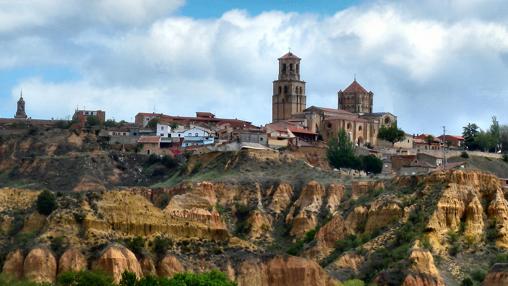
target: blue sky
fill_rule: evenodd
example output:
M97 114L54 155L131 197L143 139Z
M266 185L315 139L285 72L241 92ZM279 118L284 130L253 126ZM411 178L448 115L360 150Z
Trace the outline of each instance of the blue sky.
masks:
M196 111L211 111L222 117L242 118L260 125L271 121L272 82L277 76L277 59L291 47L292 51L302 58L301 73L307 84L307 105L337 107L337 90L343 89L352 81L354 73L365 88L374 92L374 111L389 111L399 116L399 124L409 133L439 133L445 124L452 133L461 133L461 127L472 121L487 129L492 115L507 124L508 85L508 7L503 0L409 0L315 1L165 0L128 0L120 1L98 0L28 0L24 1L0 1L0 117L13 117L19 92L23 89L28 115L34 118L68 118L75 108L104 109L109 118L131 120L137 112L161 112L178 115L191 115Z
M215 1L203 0L190 0L183 7L178 14L191 17L202 18L214 18L219 17L225 12L234 9L242 9L248 11L249 14L253 15L269 11L299 12L300 13L312 13L325 16L334 14L338 11L356 4L356 5L362 1L348 0L256 0L252 1L246 0L219 0Z

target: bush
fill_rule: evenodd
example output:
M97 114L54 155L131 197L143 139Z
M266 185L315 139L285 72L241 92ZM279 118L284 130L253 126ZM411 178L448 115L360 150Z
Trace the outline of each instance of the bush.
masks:
M175 275L170 279L163 277L147 276L137 280L135 274L127 272L122 273L122 278L119 284L121 286L192 286L235 286L236 284L228 279L224 273L217 271L207 272L198 274L190 273L179 273ZM92 286L96 284L88 284Z
M460 157L466 159L470 158L469 157L469 154L465 151L462 151Z
M138 258L141 257L142 254L144 249L145 243L144 239L143 238L138 236L138 237L127 239L124 240L125 246L133 252Z
M59 275L57 281L56 285L61 286L88 286L92 285L97 286L112 286L114 285L111 277L106 274L101 272L89 271L82 271L80 272L65 272Z
M155 238L153 242L153 250L156 254L156 255L160 257L165 255L167 251L173 244L172 240L169 239L164 237L159 236Z
M36 202L37 211L41 214L45 215L49 215L57 208L57 204L55 195L51 192L46 190L43 190L39 195Z
M463 279L461 285L462 286L474 286L474 284L471 278L468 277L468 278Z
M485 279L487 272L481 269L476 269L478 270L474 270L471 274L471 278L476 281L481 283Z
M383 168L383 164L382 160L373 155L369 155L367 156L363 156L361 157L362 165L362 169L366 172L368 173L377 174L381 173Z
M502 156L502 161L506 162L507 164L508 162L508 153L504 153Z
M345 286L365 286L365 282L361 280L357 279L350 279L352 280L348 280L344 281L342 285Z
M63 237L56 237L52 239L50 245L51 250L58 255L60 255L66 247L65 242Z

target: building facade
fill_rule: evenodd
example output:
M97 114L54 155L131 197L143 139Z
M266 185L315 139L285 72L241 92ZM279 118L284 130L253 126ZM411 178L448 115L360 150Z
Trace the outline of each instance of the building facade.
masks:
M73 120L78 122L79 126L81 127L85 127L87 122L88 118L95 117L100 125L103 125L105 122L105 111L99 110L94 111L90 110L76 110L73 116Z
M273 82L272 111L272 122L275 122L290 119L294 113L302 112L306 108L305 83L300 77L300 58L290 52L278 59L279 63L279 68L278 79Z

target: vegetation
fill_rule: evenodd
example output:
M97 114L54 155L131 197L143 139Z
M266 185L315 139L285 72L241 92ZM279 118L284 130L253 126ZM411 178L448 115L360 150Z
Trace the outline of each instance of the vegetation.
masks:
M315 235L319 229L315 228L305 233L303 239L300 239L293 243L287 251L288 254L293 255L298 255L303 249L305 244L310 243L315 237Z
M469 154L465 151L462 151L460 157L466 159L470 158L469 157Z
M160 122L159 119L160 118L155 118L151 119L147 124L147 127L151 129L155 129L154 130L157 128L157 124Z
M169 239L164 237L158 236L153 241L153 250L159 258L165 255L169 248L172 247L173 243L172 240Z
M378 174L382 172L383 167L383 163L380 159L373 155L369 155L367 156L363 156L361 157L362 165L363 170L368 173Z
M57 283L55 283L59 286L88 286L92 285L97 286L112 286L113 282L112 278L108 275L102 272L90 271L81 271L79 272L66 272L59 275L57 279Z
M331 137L328 143L327 158L331 166L335 168L346 168L358 170L363 170L368 173L379 174L382 170L383 164L380 159L373 155L361 156L359 157L354 154L354 145L349 139L344 129L341 129L337 137Z
M490 127L488 131L481 130L477 125L473 123L469 123L467 126L463 127L463 131L464 143L465 147L469 150L479 150L487 152L496 152L502 148L503 148L503 141L508 144L508 127L501 127L498 122L496 117L494 116Z
M45 190L39 194L37 199L36 204L37 211L41 214L45 215L49 215L57 208L57 204L55 195L52 192Z
M119 284L121 286L235 286L236 284L228 279L224 273L215 270L213 271L198 274L190 273L180 273L175 275L170 279L163 277L147 276L140 279L136 278L135 274L127 272L122 273L122 278Z
M387 127L383 125L383 126L380 127L378 135L378 138L392 143L392 145L404 139L405 135L404 131L398 128L397 123L398 122L394 122L391 126Z
M126 247L132 251L138 258L142 256L144 250L145 242L144 238L138 236L134 238L132 238L124 239L124 243Z
M100 122L98 118L96 116L92 115L86 117L85 127L90 128L96 127L100 126Z
M342 283L343 286L364 286L366 285L364 281L357 279L350 279L352 280L347 280Z

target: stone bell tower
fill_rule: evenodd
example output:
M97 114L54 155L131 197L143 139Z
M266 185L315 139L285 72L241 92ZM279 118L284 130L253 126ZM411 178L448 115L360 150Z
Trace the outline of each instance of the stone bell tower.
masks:
M17 103L17 109L16 113L14 117L17 118L22 119L26 119L27 117L25 110L25 102L22 96L22 92L21 90L20 97L20 98Z
M303 111L306 107L305 82L300 79L300 63L301 59L289 51L288 53L279 58L279 69L278 80L273 81L272 113L272 122L275 122L290 119L293 114Z

